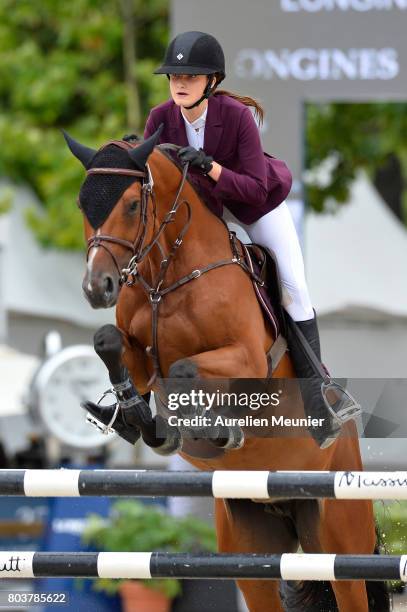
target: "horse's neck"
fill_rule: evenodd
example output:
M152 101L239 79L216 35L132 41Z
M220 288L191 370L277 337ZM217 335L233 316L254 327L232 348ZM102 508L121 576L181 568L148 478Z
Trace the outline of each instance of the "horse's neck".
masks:
M166 256L170 253L176 240L181 234L188 220L188 204L191 211L191 219L187 230L183 238L182 246L177 249L168 272L168 276L178 275L220 259L227 258L231 256L228 234L225 224L212 213L200 199L190 184L186 183L180 196L180 204L172 222L166 226L160 238L160 244ZM171 190L170 194L166 191L156 187L157 218L156 229L162 222L173 206L176 191ZM152 275L157 274L160 267L163 256L159 248L155 246L149 258L149 267Z

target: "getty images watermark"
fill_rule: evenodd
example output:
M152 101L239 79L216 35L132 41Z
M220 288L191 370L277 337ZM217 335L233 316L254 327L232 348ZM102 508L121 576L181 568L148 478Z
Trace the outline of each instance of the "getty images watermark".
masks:
M311 395L316 391L306 385L313 385L312 380L279 378L265 379L190 379L182 379L166 378L161 380L162 385L159 392L155 395L157 410L169 425L191 431L196 438L211 438L217 435L216 428L237 426L246 427L245 434L264 437L293 436L302 435L301 428L316 427L323 427L326 419L309 417L305 412L303 404L303 394ZM382 439L386 438L407 439L407 413L406 408L407 386L407 378L343 378L335 379L342 387L347 389L362 407L362 416L357 419L358 435L365 438ZM350 428L349 435L354 435Z
M193 389L187 392L174 392L168 394L166 407L172 411L179 411L182 415L169 415L168 420L169 426L184 427L205 427L216 426L229 427L238 425L242 427L298 427L321 426L324 420L310 417L302 418L289 418L282 415L272 414L266 417L256 417L251 414L244 414L238 417L232 417L225 414L213 414L213 409L232 411L238 409L246 409L254 411L276 407L280 405L282 390L271 393L226 392L218 390L211 392ZM188 409L188 415L182 414L184 409Z

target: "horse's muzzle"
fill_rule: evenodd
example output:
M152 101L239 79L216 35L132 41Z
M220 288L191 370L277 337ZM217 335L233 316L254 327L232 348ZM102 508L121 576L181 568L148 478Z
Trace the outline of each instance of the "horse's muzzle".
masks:
M114 306L117 301L119 290L119 282L114 276L108 273L103 273L91 276L87 273L84 278L82 285L83 290L87 300L93 308L109 308Z

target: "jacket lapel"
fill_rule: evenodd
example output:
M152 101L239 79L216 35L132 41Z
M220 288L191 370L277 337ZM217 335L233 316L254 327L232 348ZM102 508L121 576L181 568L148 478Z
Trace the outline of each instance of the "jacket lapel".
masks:
M223 131L223 127L221 119L220 102L218 96L210 96L208 100L208 108L205 126L204 137L204 144L203 148L206 153L214 157L220 143ZM180 107L174 104L170 108L170 113L169 130L171 137L171 142L183 146L188 146L188 141L185 127L185 123L180 110Z
M210 96L208 99L208 110L205 124L204 139L204 144L203 148L206 154L211 155L216 161L216 153L222 137L223 127L221 117L219 96Z

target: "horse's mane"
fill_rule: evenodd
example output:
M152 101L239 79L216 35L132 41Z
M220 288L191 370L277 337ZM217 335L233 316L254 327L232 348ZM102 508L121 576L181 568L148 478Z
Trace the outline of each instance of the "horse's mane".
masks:
M210 208L209 203L205 196L199 187L195 184L191 180L187 174L186 181L190 186L200 201L207 207L210 212L212 212ZM167 148L166 150L164 145L157 145L157 147L164 156L170 161L178 168L182 174L183 170L183 167L180 161L173 156Z

